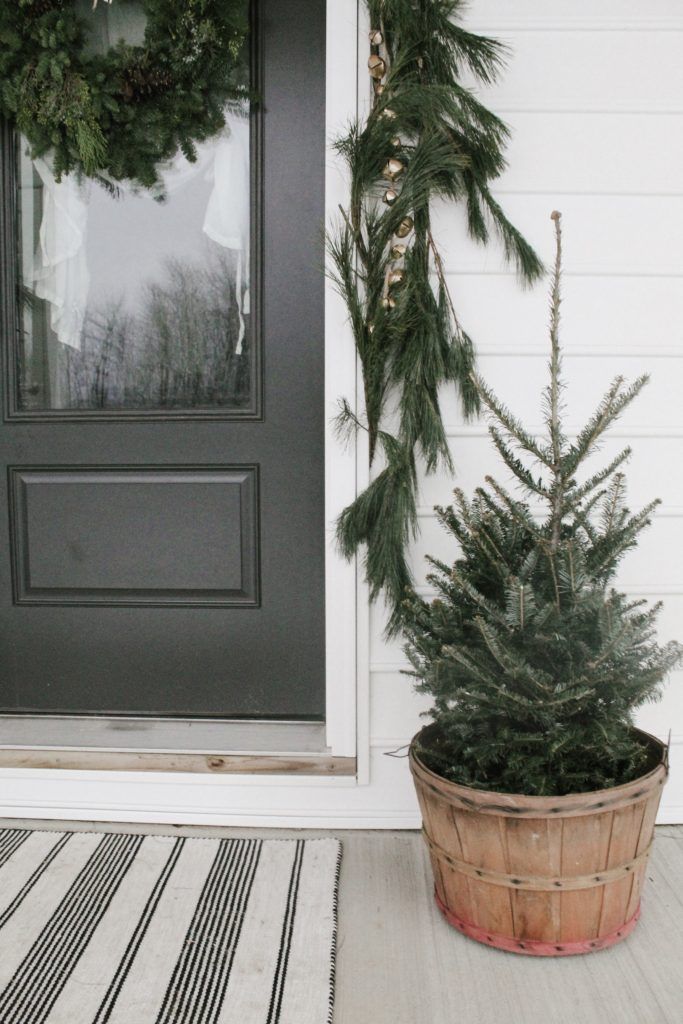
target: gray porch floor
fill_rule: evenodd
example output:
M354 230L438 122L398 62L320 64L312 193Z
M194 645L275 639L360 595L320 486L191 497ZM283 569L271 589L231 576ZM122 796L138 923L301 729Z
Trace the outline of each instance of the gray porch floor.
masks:
M341 886L335 1024L680 1024L683 1020L683 827L659 827L643 902L643 915L635 932L621 946L585 956L554 959L529 958L485 948L463 937L442 921L432 902L430 870L420 836L416 832L333 831L344 843ZM328 834L277 830L190 828L108 825L88 823L40 822L40 827L119 831L277 837ZM0 826L31 826L39 823L11 820Z

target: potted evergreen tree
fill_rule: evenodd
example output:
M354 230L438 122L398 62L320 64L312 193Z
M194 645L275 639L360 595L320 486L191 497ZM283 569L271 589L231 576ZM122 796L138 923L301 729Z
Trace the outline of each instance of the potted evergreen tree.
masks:
M631 452L627 447L603 469L580 478L607 429L647 383L644 376L628 387L618 376L584 429L571 442L564 434L559 330L561 253L560 215L554 212L557 251L551 294L549 383L544 394L546 439L534 438L481 380L476 381L480 397L491 419L490 438L523 493L518 498L489 476L470 501L456 489L454 506L436 511L461 548L453 567L431 559L434 572L428 577L440 596L430 603L414 597L406 601L404 630L418 690L432 697L431 723L412 740L410 758L435 877L435 899L448 921L470 937L507 950L535 955L566 955L604 948L626 937L637 921L645 866L667 767L666 745L634 727L633 709L658 697L662 680L682 656L677 643L658 646L653 632L658 609L628 598L612 586L621 557L635 544L658 502L632 515L625 506L625 481L620 469Z

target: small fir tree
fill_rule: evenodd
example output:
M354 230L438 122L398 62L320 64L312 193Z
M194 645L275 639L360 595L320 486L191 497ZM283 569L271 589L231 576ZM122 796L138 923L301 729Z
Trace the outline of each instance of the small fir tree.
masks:
M654 634L659 605L649 608L644 600L630 600L612 586L622 556L635 545L658 502L633 515L625 506L625 481L620 469L632 451L627 447L601 470L580 481L579 474L607 430L647 383L644 375L628 386L617 376L593 415L572 443L564 434L559 334L561 251L560 215L555 212L556 256L551 295L549 383L544 393L546 436L542 441L531 435L481 380L476 381L478 393L492 421L489 430L494 445L524 494L517 498L489 476L470 501L456 489L454 507L437 509L438 516L460 545L461 553L452 568L431 558L435 572L428 577L441 596L429 604L413 596L406 601L405 632L418 690L433 697L434 740L419 752L429 767L446 778L475 788L537 795L589 791L628 782L648 770L648 752L633 728L633 709L660 696L661 681L680 660L683 648L675 642L659 647ZM533 514L529 500L548 509L542 520Z

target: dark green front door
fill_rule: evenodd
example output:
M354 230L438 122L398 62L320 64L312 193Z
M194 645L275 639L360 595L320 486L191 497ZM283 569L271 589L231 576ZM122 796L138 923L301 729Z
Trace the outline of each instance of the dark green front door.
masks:
M263 1L254 12L252 71L263 102L250 116L233 115L225 134L202 149L196 167L180 159L168 169L166 202L125 190L116 199L100 186L51 181L49 167L31 160L22 141L6 128L3 142L2 325L4 356L3 420L0 430L0 711L70 714L319 718L324 717L323 294L325 5L321 0Z

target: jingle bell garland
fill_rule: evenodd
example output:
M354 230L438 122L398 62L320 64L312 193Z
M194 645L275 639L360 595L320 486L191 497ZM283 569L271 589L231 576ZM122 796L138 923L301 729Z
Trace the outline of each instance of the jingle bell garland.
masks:
M88 46L88 18L76 10L71 0L17 0L0 5L0 113L26 135L33 157L50 155L56 179L69 172L92 177L111 187L112 182L128 180L148 188L158 184L158 166L182 151L190 161L196 157L195 145L219 132L225 124L225 110L242 104L249 95L248 60L245 45L249 30L247 0L139 0L146 18L144 43L137 47L121 40L105 53L94 53ZM116 0L119 5L131 0Z
M447 286L442 259L432 236L430 207L436 197L465 205L470 236L485 244L493 231L501 239L506 257L515 263L521 280L532 283L544 270L537 255L507 218L490 191L490 184L505 168L503 149L509 133L504 123L480 103L460 82L464 71L485 85L496 80L505 50L497 41L465 31L457 22L465 7L463 0L366 0L370 21L368 72L373 85L373 104L365 123L355 122L336 144L350 171L350 200L329 240L335 282L347 305L364 382L364 420L359 420L344 400L339 418L339 430L363 428L368 431L371 466L380 450L384 468L337 520L337 536L342 553L350 559L365 544L365 571L373 601L384 590L390 606L389 635L401 630L403 603L414 587L405 549L417 533L417 456L423 457L427 472L453 467L439 404L439 387L450 383L458 388L466 417L478 412L479 398L472 382L474 354L471 340L460 325ZM386 425L395 404L398 410L395 429Z

